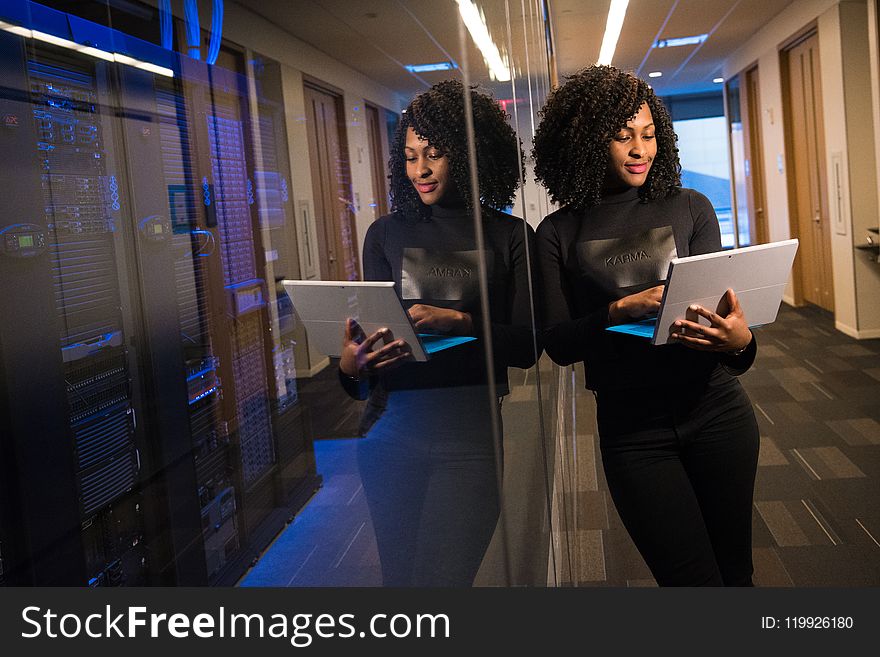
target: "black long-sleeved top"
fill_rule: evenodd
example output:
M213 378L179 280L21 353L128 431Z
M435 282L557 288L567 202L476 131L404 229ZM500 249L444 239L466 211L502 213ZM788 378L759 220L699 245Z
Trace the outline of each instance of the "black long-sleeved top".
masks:
M544 347L554 361L562 365L584 360L587 388L595 390L616 390L674 384L706 378L720 362L734 373L742 373L750 367L757 351L754 338L744 354L735 356L693 350L680 345L653 346L646 340L603 330L609 325L608 308L611 302L660 284L665 280L671 258L714 252L721 249L719 224L708 198L693 190L683 189L666 198L645 203L640 201L637 187L605 196L600 204L580 213L564 208L546 217L537 230L537 245L542 284L541 302L544 331Z
M393 281L406 309L419 303L457 310L471 315L475 341L437 352L425 363L407 363L383 376L383 386L387 391L486 384L487 383L479 290L478 257L472 216L464 207L446 208L434 205L429 216L423 217L395 213L381 217L370 226L365 237L363 264L365 280ZM529 368L536 362L526 249L534 253L534 232L523 220L489 209L483 209L483 225L489 280L489 311L496 383L499 395L508 393L507 367ZM357 395L356 386L346 385L350 394Z

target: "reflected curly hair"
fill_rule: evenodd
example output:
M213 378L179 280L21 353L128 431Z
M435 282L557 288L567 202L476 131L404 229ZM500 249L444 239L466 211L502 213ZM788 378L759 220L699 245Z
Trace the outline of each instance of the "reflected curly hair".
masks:
M681 169L671 117L662 102L643 80L610 66L593 66L582 70L567 79L565 83L551 93L541 112L542 119L534 138L534 151L536 180L545 184L553 201L579 211L599 204L609 165L609 146L612 139L637 113L643 102L650 108L655 126L657 153L645 183L639 190L641 201L648 201L668 196L681 186Z
M437 84L415 97L406 109L398 124L391 148L390 167L390 192L393 211L412 212L422 215L429 213L428 206L422 203L406 171L405 148L407 128L412 127L416 134L448 157L450 174L456 189L470 209L472 204L465 121L464 86L459 80L447 80ZM523 156L519 140L508 122L509 117L496 101L484 93L471 89L480 198L481 204L500 210L511 204L523 170Z

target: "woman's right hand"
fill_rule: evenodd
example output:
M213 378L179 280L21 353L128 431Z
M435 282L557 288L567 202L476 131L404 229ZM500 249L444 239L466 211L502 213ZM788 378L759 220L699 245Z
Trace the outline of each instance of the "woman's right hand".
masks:
M658 312L663 295L664 285L659 285L633 295L629 295L609 304L608 313L611 325L619 324L642 318L650 314Z
M395 340L391 330L384 327L367 337L361 326L353 318L347 318L339 369L346 375L353 378L360 378L362 373L375 374L389 371L412 358L412 350L409 344L403 339ZM384 342L383 346L373 352L373 347L380 339Z

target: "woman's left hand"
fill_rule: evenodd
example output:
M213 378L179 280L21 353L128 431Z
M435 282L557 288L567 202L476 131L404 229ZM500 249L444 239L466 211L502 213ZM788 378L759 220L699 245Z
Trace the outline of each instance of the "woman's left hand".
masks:
M722 298L717 313L697 305L691 305L688 310L710 321L710 327L685 319L676 321L670 330L670 340L697 350L719 352L737 352L748 346L753 338L744 316L743 311L733 290L729 288ZM724 308L729 309L725 314Z
M421 332L434 332L458 335L468 335L472 330L472 320L470 314L450 309L423 304L414 304L408 311L416 329Z

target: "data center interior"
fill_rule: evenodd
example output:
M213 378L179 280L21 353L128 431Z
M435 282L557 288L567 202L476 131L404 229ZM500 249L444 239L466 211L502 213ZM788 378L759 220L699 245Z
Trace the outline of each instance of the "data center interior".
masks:
M509 115L526 154L526 174L511 212L535 226L555 208L534 178L531 143L545 98L569 74L596 61L611 2L564 0L258 2L253 0L1 0L0 7L0 181L3 191L0 260L0 586L369 586L381 584L380 565L355 454L364 404L346 397L336 377L337 362L314 349L280 280L359 280L365 230L389 210L388 159L399 114L413 96L446 77L465 78L492 93ZM880 582L880 280L877 231L880 212L880 57L877 1L632 0L614 65L647 76L670 108L680 137L691 128L719 163L696 152L689 182L712 198L728 248L795 237L816 247L799 257L777 323L759 330L759 359L743 381L756 406L762 441L753 521L755 582L759 586L877 586ZM475 584L497 586L643 586L655 583L613 509L599 462L594 401L577 366L557 367L544 355L532 369L510 371L511 391L502 405L504 432L502 514ZM825 127L812 155L816 171L796 171L797 144L791 143L792 52L816 38L815 77L824 87L808 120ZM509 70L506 80L464 25L462 6L473 6ZM798 206L798 188L815 193L816 219ZM679 46L663 40L694 33L703 40Z

